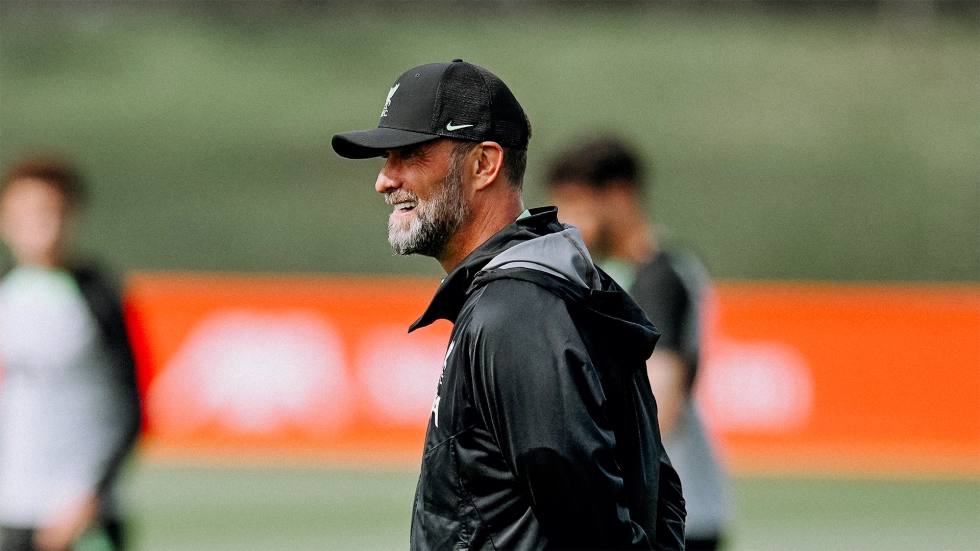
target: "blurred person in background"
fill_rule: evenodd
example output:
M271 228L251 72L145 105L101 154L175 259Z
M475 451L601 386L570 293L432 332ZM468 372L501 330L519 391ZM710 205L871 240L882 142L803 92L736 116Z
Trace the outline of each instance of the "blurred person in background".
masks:
M0 446L0 550L69 550L85 535L103 538L114 550L123 548L122 529L113 494L119 467L134 445L140 426L140 409L132 353L123 322L119 297L98 271L81 267L71 255L72 231L85 194L80 174L70 165L51 160L25 160L9 169L0 183L0 233L14 260L14 266L0 281Z
M454 325L428 426L411 530L411 549L681 549L683 544L684 505L679 482L661 445L645 362L657 341L657 332L630 297L594 265L576 229L559 224L554 207L524 210L522 187L531 128L525 112L506 85L488 70L458 60L419 66L404 73L389 90L377 129L336 134L332 143L337 153L348 158L385 157L375 188L394 209L389 219L389 241L397 253L433 256L448 274L413 330L445 318Z
M710 282L706 270L691 252L675 244L665 243L644 214L644 175L640 159L631 147L616 136L600 136L583 141L554 158L547 177L548 191L558 208L560 220L579 228L586 244L604 270L629 292L662 334L647 364L665 448L680 477L687 506L686 550L716 549L723 538L728 517L727 481L704 429L693 394L700 356L703 310L710 299Z

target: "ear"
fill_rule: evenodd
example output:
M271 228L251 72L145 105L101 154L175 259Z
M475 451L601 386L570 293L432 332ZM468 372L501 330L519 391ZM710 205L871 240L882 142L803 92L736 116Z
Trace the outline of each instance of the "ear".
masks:
M485 189L498 179L502 172L502 165L504 157L504 153L502 148L498 143L490 141L486 141L479 144L471 151L470 162L471 169L474 180L474 189L479 190Z

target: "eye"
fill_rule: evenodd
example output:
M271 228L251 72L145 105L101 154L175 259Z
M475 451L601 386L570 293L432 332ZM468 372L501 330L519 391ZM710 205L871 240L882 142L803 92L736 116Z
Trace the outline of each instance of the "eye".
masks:
M391 154L387 151L386 151L381 154L381 158L388 159L390 155Z

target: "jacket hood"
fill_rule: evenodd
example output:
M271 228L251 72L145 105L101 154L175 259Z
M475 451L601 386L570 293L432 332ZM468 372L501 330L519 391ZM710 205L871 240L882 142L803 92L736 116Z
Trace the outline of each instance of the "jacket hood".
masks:
M601 283L597 269L585 245L579 230L573 226L562 224L560 231L544 235L515 245L491 259L478 274L496 270L507 270L521 268L540 271L564 279L569 282L588 289L601 289Z
M530 216L518 220L505 227L466 257L444 280L424 314L410 327L409 331L428 325L438 319L446 319L454 323L467 298L476 290L493 281L504 279L522 280L535 284L565 301L573 317L580 317L599 330L607 344L619 354L646 361L660 334L628 294L594 264L577 228L559 223L555 206L531 209Z

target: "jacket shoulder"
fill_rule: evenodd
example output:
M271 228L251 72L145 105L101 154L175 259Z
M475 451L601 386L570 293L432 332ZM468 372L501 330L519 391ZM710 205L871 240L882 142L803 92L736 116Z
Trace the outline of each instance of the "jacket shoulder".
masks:
M487 283L475 291L465 305L461 318L466 320L466 325L476 328L489 328L506 331L517 330L540 324L558 324L562 318L570 318L564 300L542 287L529 281L517 279L497 279Z

